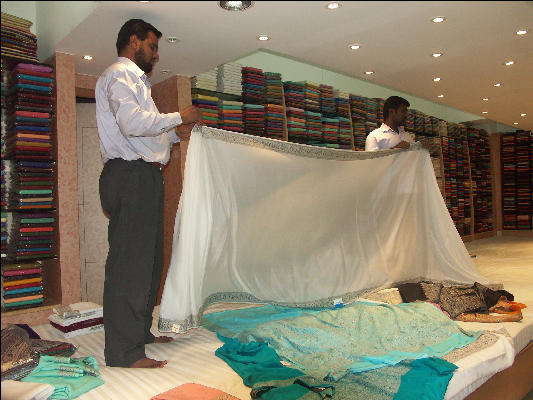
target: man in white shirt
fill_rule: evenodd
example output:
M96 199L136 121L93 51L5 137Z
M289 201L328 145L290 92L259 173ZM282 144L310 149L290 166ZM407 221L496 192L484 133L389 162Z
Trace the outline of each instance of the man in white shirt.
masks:
M100 177L100 196L102 207L110 217L108 231L109 251L106 263L103 306L105 335L105 357L107 366L142 368L162 368L167 362L146 358L145 344L170 342L172 337L156 337L150 332L152 317L161 276L163 257L163 179L161 167L169 161L171 145L180 141L173 129L179 125L180 135L189 135L195 123L201 124L201 113L196 107L190 106L179 112L160 114L153 101L147 75L158 60L158 41L162 34L150 24L140 19L133 19L126 22L119 31L116 44L119 59L104 71L97 81L95 92L97 121L102 158L105 164Z
M408 135L404 130L403 127L408 115L407 108L411 105L406 99L396 96L390 96L385 102L383 108L383 118L385 122L378 128L374 130L367 136L365 146L365 151L374 151L399 148L404 149L409 148L412 141Z

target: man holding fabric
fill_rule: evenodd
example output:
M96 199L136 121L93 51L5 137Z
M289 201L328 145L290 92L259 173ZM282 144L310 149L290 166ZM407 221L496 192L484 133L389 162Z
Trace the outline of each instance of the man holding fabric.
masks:
M163 256L163 179L161 168L169 161L171 145L180 141L173 128L179 126L180 135L189 135L195 124L201 124L201 112L191 105L180 112L160 114L153 101L147 76L159 59L158 50L158 41L162 34L150 24L140 19L133 19L126 22L119 31L116 44L119 59L104 71L98 80L95 91L96 113L102 158L105 164L100 177L100 196L102 207L110 218L108 230L109 250L105 270L104 297L105 357L107 366L142 368L161 368L168 362L154 360L146 357L144 344L170 342L172 337L156 337L151 333L152 315L161 276Z
M385 102L383 108L383 117L385 122L378 128L372 131L366 138L365 151L374 151L399 148L402 149L408 149L412 141L408 135L404 130L403 127L408 115L407 108L411 105L406 99L396 96L390 96Z

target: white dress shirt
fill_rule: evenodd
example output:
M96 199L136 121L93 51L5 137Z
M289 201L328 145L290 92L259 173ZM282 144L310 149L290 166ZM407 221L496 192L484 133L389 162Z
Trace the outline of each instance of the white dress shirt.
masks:
M402 141L405 141L411 143L413 142L409 135L405 132L402 126L399 127L399 132L394 131L394 130L384 123L380 127L374 130L367 136L365 146L365 151L374 151L390 149L395 146Z
M170 156L171 145L180 141L173 129L183 121L179 112L164 114L160 114L152 99L150 85L143 71L130 59L120 56L117 61L105 70L99 78L95 87L96 114L100 143L101 154L104 162L116 158L127 160L142 159L146 161L166 164Z

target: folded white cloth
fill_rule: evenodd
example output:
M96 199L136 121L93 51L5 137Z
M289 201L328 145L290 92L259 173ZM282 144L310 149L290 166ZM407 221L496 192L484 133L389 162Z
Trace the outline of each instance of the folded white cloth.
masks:
M60 306L52 309L54 314L50 315L55 317L65 321L69 321L69 324L82 321L89 319L101 317L103 314L103 307L95 303L89 302L79 302L66 306ZM62 322L61 325L65 325ZM72 322L74 320L78 321Z
M23 382L12 380L3 380L1 383L1 400L46 400L54 393L54 386L47 384L28 382Z

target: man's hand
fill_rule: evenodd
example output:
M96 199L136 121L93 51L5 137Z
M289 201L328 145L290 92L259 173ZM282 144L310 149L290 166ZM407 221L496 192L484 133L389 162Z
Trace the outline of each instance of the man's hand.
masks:
M397 144L397 145L391 148L395 149L399 148L402 149L406 149L410 148L410 143L402 140L402 141Z
M187 106L183 111L179 111L182 119L182 125L203 125L202 117L202 113L201 112L197 107L193 106Z

